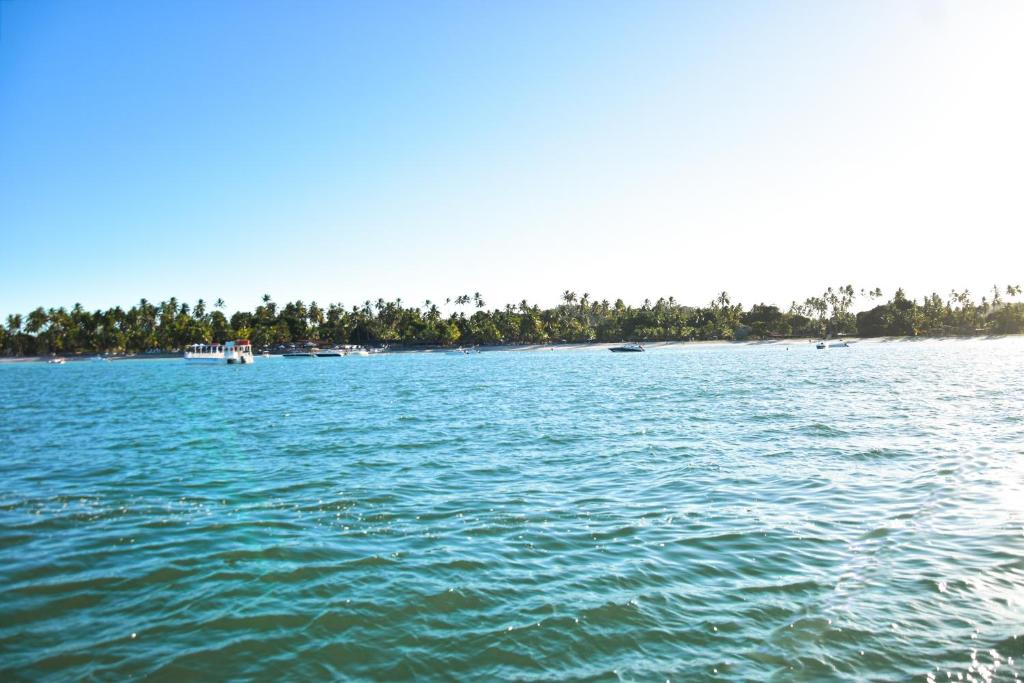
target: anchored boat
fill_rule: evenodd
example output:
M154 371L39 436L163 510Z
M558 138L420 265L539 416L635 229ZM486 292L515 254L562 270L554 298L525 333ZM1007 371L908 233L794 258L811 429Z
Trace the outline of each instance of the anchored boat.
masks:
M246 339L241 339L232 341L228 341L223 344L194 344L188 347L183 358L188 362L193 363L216 363L239 364L250 364L254 362L254 358L250 341Z
M458 354L462 354L467 355L469 354L480 353L480 349L476 346L470 347L463 347L461 346L456 348L449 351L449 353Z
M644 352L645 350L641 343L628 343L621 346L611 347L608 349L612 352Z
M319 348L313 347L311 348L293 349L281 354L285 358L305 358L316 357L320 352Z

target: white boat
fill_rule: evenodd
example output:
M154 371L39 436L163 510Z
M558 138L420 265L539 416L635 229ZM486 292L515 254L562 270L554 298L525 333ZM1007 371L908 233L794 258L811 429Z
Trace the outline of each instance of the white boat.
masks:
M216 363L239 364L250 364L254 362L251 343L246 339L240 339L219 344L193 344L187 348L183 358L190 363Z
M644 352L645 350L642 344L638 343L628 343L623 345L615 347L611 347L608 349L612 352Z
M371 354L364 347L356 345L337 345L331 348L323 349L315 347L301 350L297 349L284 354L287 357L307 357L311 355L318 357L340 357L352 355L367 356Z
M109 362L110 360L109 358L101 355L97 355L91 358L91 360L95 362Z
M291 350L281 355L285 358L305 358L316 357L320 352L319 348L313 347L306 349L295 349Z
M825 341L819 341L816 345L816 349L822 350L827 348Z
M850 343L840 340L842 341L833 342L828 344L829 348L846 348L850 347Z
M335 347L337 349L343 352L343 355L367 356L371 354L362 345L340 345Z
M47 360L48 364L61 365L65 364L66 360L62 357L57 357Z
M461 347L461 346L451 351L451 353L468 355L471 354L476 354L480 353L480 349L476 346L470 347Z

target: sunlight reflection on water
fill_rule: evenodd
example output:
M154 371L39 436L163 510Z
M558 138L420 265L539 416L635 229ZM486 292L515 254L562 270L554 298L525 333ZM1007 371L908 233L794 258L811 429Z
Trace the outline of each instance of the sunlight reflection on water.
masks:
M224 676L416 678L849 679L1015 680L1024 641L1024 339L871 343L819 352L811 345L683 346L627 355L585 350L538 353L428 354L306 361L259 359L254 366L190 368L174 360L0 367L0 444L5 485L0 495L0 674L34 677Z

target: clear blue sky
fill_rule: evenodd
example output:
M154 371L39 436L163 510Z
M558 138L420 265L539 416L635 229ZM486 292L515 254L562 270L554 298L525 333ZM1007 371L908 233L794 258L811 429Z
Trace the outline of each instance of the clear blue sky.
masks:
M743 303L803 299L829 285L906 287L912 295L1024 281L1024 39L1024 2L357 2L0 0L0 315L80 302L89 309L164 297L225 299L230 309L254 306L261 295L353 304L383 296L413 302L480 291L491 306L525 298L550 305L564 288L634 302L663 295L702 304L723 288Z

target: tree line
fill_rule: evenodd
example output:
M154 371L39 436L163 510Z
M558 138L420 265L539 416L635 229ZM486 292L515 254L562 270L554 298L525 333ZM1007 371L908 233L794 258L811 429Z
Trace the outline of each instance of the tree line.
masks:
M695 340L730 340L816 337L831 335L886 336L1018 334L1024 332L1024 302L1012 301L1021 294L1021 286L995 287L977 303L968 290L931 295L917 302L900 289L886 302L880 289L855 291L849 284L791 304L787 310L760 302L745 309L723 292L705 306L682 305L671 296L631 307L622 301L595 300L588 294L565 290L557 307L543 308L524 301L490 309L479 293L413 305L380 299L357 306L306 304L300 300L279 305L267 294L253 311L238 311L228 315L220 298L211 307L202 299L191 305L173 298L154 304L144 298L128 309L120 307L90 311L76 303L71 309L39 307L25 315L10 314L0 332L0 351L6 355L43 355L55 353L136 353L154 350L177 351L190 344L249 337L257 348L310 341L323 345L338 344L433 346L591 342ZM858 296L877 305L855 314L850 311Z

